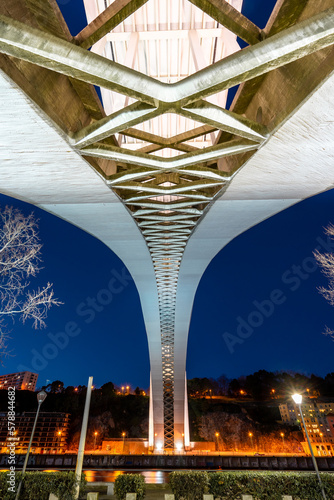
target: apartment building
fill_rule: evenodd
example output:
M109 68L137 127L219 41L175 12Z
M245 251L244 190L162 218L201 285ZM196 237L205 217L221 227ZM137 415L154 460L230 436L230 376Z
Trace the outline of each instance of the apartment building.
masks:
M22 371L24 372L19 372L0 376L0 389L6 389L9 387L14 387L18 390L24 390L35 391L37 381L38 377L38 374L27 371Z
M320 456L334 456L334 401L326 400L323 398L312 399L304 398L301 408L307 430L315 455ZM291 425L300 425L304 434L305 440L302 444L304 448L305 452L309 453L305 431L303 427L298 406L292 401L279 405L279 407L282 421L286 424Z
M70 414L58 412L40 412L38 418L31 449L31 453L62 453L66 450L69 426L70 418ZM15 418L15 432L11 436L8 430L7 413L0 413L0 449L2 453L8 453L8 445L15 442L16 453L25 453L27 450L36 414L36 412L24 412L21 414L17 414Z

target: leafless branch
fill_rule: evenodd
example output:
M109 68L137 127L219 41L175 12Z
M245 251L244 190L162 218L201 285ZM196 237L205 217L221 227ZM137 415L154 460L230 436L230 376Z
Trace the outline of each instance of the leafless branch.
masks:
M324 335L328 335L329 336L334 340L334 330L329 328L327 325L325 328Z
M41 250L42 246L38 234L38 222L32 213L25 217L19 210L6 206L4 210L0 210L0 354L6 355L8 335L5 317L13 319L17 316L24 322L31 319L33 328L41 328L46 326L45 321L48 311L52 305L61 305L59 301L55 299L52 284L48 283L42 288L33 291L30 287L30 279L36 276L41 269Z
M330 305L334 306L334 253L320 253L317 249L313 254L323 274L327 277L328 281L328 287L319 287L318 290L324 297L328 301ZM334 238L334 225L329 223L329 226L325 229L325 233L332 239ZM334 331L326 326L323 334L331 336L334 341Z

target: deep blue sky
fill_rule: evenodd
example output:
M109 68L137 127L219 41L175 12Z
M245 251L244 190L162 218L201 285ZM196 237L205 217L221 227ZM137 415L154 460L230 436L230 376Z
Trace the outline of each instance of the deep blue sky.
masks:
M190 330L187 369L189 378L209 376L217 377L224 373L230 377L245 375L262 368L269 370L292 370L323 375L334 370L334 342L322 334L325 325L334 326L334 311L317 291L317 287L327 282L312 260L312 252L322 241L327 242L322 229L333 219L334 189L302 202L251 229L234 240L215 257L204 274L197 291ZM28 325L14 324L10 344L13 356L7 359L1 373L13 372L24 367L36 369L36 362L41 364L39 385L49 380L61 379L66 385L86 384L88 376L92 374L98 386L110 380L119 385L126 384L147 388L149 383L149 365L147 344L138 295L134 283L130 281L120 293L113 296L112 302L92 318L78 315L77 308L105 288L114 270L122 275L123 264L106 246L81 230L35 207L1 195L0 205L13 204L28 213L33 209L40 222L40 235L43 242L44 269L39 275L38 284L49 280L54 283L55 294L65 304L50 311L47 330L35 331ZM258 310L254 302L262 303L272 297L274 290L280 290L282 304L272 307L265 303L270 316L263 318L261 326L256 326L242 344L236 344L229 349L224 338L226 332L234 336L241 318L248 323L250 314ZM62 332L69 322L74 322L81 331L62 349L49 348L54 342L50 336ZM261 316L253 314L250 319L261 322ZM305 266L300 279L298 266ZM51 359L45 359L45 351Z
M327 282L312 262L312 252L319 244L318 237L326 241L322 228L334 219L334 191L329 191L303 202L251 229L237 238L221 251L209 265L200 283L195 300L189 338L188 361L188 377L217 377L223 373L232 378L263 368L270 370L293 370L323 375L334 370L334 342L321 334L326 324L334 327L334 311L317 292L317 287ZM146 336L137 291L133 282L129 282L104 310L98 312L89 324L87 316L78 316L78 307L97 295L106 285L115 271L121 274L124 267L121 261L104 245L80 230L36 208L0 195L0 205L13 204L28 213L33 209L40 222L40 233L43 244L44 269L39 275L37 284L49 281L54 283L55 295L65 304L50 311L47 330L35 331L28 325L22 326L17 320L12 329L11 355L0 369L0 373L9 373L25 367L35 370L39 359L39 385L45 384L46 380L60 379L67 385L86 384L88 376L92 374L98 386L110 380L119 385L128 383L147 388L149 383L149 363ZM86 23L81 0L57 0L74 36ZM251 0L244 2L244 14L263 28L276 1ZM249 322L249 314L251 322L257 320L261 325L248 330L243 343L227 347L226 338L232 342L240 321ZM55 349L53 336L74 324L76 336L72 337L66 347ZM269 317L259 316L258 307L271 297L283 302L273 308L266 303ZM307 267L298 279L298 266ZM45 359L43 352L47 353L53 359Z

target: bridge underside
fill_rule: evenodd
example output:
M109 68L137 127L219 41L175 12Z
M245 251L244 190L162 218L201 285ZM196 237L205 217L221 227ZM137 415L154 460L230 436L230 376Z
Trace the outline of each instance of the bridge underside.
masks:
M301 200L333 187L334 87L334 1L283 0L278 2L264 30L260 30L239 13L241 2L191 1L213 18L212 48L218 36L223 38L222 55L230 54L215 63L193 55L195 73L170 83L138 72L140 48L131 31L124 61L107 60L106 45L116 43L125 33L116 29L138 8L148 8L145 1L117 0L100 14L89 11L92 3L85 0L86 9L93 21L73 39L53 0L3 0L0 5L0 86L2 109L0 168L1 191L39 206L80 227L104 242L122 259L134 278L140 297L148 337L151 367L151 417L149 438L151 447L178 448L189 445L185 380L187 337L193 301L199 280L211 259L230 241L245 230ZM174 130L165 138L164 115L176 115L187 121L187 130ZM178 36L187 38L194 53L204 50L204 42L198 44L199 31L178 29ZM226 90L236 84L240 85L230 111L225 110ZM97 96L93 84L103 87L103 101L108 117ZM236 35L250 44L246 49L237 50ZM144 123L150 123L151 130L160 130L160 134L148 132ZM144 40L153 34L139 34ZM129 137L137 143L129 147ZM163 153L172 149L178 154Z

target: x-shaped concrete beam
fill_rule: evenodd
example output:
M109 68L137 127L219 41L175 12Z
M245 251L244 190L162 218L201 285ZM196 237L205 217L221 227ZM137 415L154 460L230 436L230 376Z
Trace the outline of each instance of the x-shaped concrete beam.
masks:
M174 84L166 84L113 62L51 35L0 15L0 51L81 80L119 92L140 101L129 106L123 110L99 121L80 131L72 140L73 145L84 147L103 138L164 113L172 112L199 119L209 125L259 141L264 139L265 133L258 125L202 100L215 93L265 73L332 44L334 40L334 7L286 30L232 55ZM85 154L90 154L88 149Z

